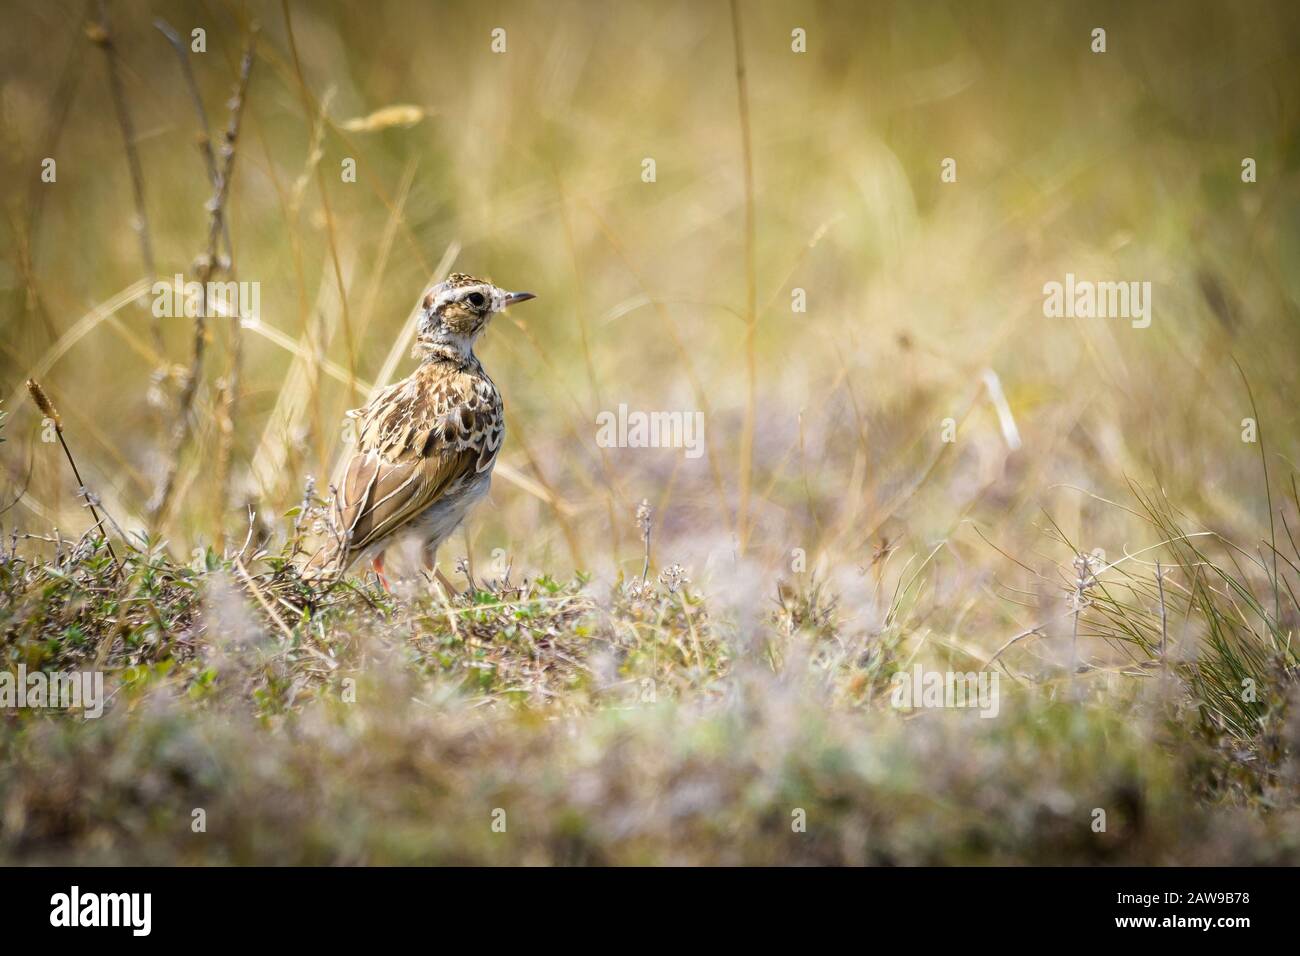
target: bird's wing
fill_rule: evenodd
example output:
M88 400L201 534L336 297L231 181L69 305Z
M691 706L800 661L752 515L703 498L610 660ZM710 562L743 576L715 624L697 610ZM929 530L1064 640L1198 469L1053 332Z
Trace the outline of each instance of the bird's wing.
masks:
M490 382L463 375L437 375L423 369L379 393L365 408L350 414L358 421L358 447L346 462L336 490L334 515L338 537L345 543L349 557L398 530L443 496L456 491L492 465L504 437L500 399Z

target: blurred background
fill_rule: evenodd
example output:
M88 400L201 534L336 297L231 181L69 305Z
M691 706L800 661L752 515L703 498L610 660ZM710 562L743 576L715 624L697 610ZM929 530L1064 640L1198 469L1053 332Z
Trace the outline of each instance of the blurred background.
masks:
M930 559L928 612L947 616L951 637L1024 622L1002 597L1073 552L1045 534L1045 513L1074 546L1116 554L1159 539L1126 509L1129 479L1158 487L1203 525L1253 540L1270 521L1258 443L1243 441L1243 419L1256 417L1282 501L1295 457L1300 155L1297 135L1300 10L1294 3L1033 3L676 2L215 3L7 3L0 42L4 212L0 228L0 366L8 439L0 449L10 528L80 531L86 519L57 447L47 443L22 381L37 376L59 408L87 484L126 529L148 528L160 479L175 468L174 492L152 524L176 555L244 539L250 504L273 541L312 475L322 492L342 442L344 410L361 405L397 345L396 378L412 368L401 330L426 287L453 269L538 293L537 301L495 320L478 351L505 396L509 434L491 497L440 559L507 553L529 571L639 574L643 554L633 513L643 498L653 507L655 566L680 562L696 581L749 606L800 563L866 594L883 562ZM233 278L260 284L259 321L210 320L183 441L174 438L195 336L194 319L153 317L152 279L193 278L208 241L212 187L197 140L200 121L179 60L155 19L205 50L187 54L218 156L250 29L259 26L226 206ZM680 448L598 448L596 417L623 404L633 410L704 412L707 454L689 459ZM1044 317L1043 285L1078 278L1152 283L1152 323ZM1254 159L1258 181L1242 182L1243 159ZM56 160L57 180L42 181L43 159ZM1106 30L1106 52L1093 53L1095 27Z

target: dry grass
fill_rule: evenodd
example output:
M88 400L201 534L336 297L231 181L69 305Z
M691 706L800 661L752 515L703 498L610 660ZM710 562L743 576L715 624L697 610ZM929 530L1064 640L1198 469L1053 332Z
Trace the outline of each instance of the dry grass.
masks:
M1239 17L1209 2L1104 6L918 4L503 4L152 3L110 6L111 34L84 30L82 4L19 4L0 40L4 183L1 231L0 654L9 668L103 668L115 698L101 722L30 712L0 716L0 857L13 861L594 862L1294 862L1299 499L1295 493L1297 282L1297 11L1278 1ZM493 324L480 351L506 397L509 435L490 500L440 560L468 589L448 604L413 580L389 595L362 578L313 594L290 564L338 449L344 411L406 368L410 313L428 283L454 266L539 293L538 302ZM152 317L146 276L225 270L261 286L261 323ZM999 718L890 708L891 675L918 662L942 670L997 669L1004 695ZM1153 282L1153 322L1044 318L1042 286L1066 276ZM595 417L619 407L704 412L706 453L597 447ZM36 376L59 409L82 477L74 478L22 386ZM153 19L206 32L207 51L179 59ZM82 479L105 518L123 573L85 507ZM1103 20L1110 50L1090 54L1087 33ZM644 498L655 516L648 543L633 515ZM33 182L44 156L57 159L57 183ZM204 152L207 123L238 134ZM47 57L34 37L68 43L67 57ZM508 810L509 839L489 829L495 807ZM1105 835L1089 828L1097 806L1115 822ZM957 158L958 182L939 181L942 158ZM210 811L206 835L188 828L197 806ZM1244 156L1258 161L1259 182L1240 182ZM791 53L793 27L807 29L808 53ZM508 52L491 52L492 28L507 29ZM808 833L790 832L794 808L808 811Z

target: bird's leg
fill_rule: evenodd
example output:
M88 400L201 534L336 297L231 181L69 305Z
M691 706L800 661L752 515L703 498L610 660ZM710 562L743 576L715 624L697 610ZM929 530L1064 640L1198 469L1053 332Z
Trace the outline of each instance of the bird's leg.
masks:
M436 567L436 548L425 547L423 551L423 561L425 569L443 590L448 599L459 593L450 580Z
M391 593L391 587L384 573L384 553L381 553L372 559L371 563L372 569L377 575L381 585L387 593Z

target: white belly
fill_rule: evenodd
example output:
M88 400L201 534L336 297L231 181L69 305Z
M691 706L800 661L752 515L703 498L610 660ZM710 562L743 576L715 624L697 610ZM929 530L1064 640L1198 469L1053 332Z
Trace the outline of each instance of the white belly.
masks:
M459 493L444 496L411 521L401 536L413 540L430 553L434 552L441 544L461 523L471 507L487 495L490 485L491 473L489 469L469 483Z

